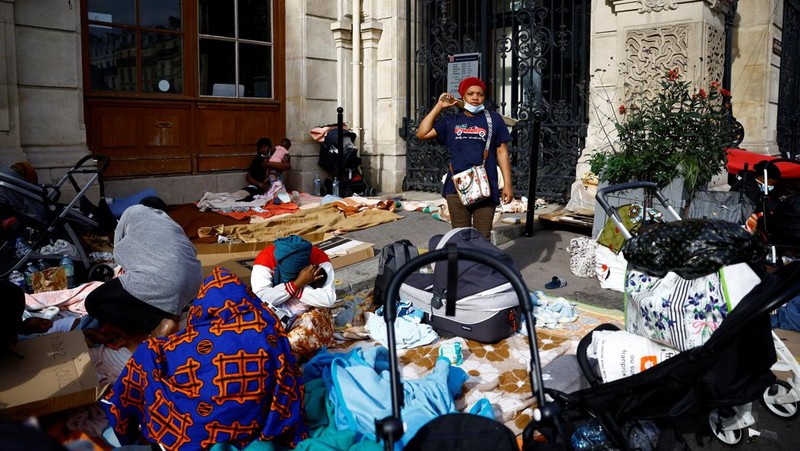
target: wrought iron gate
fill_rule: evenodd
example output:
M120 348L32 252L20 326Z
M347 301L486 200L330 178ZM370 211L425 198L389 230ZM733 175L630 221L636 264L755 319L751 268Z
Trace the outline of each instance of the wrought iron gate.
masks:
M781 46L781 62L779 92L777 133L777 140L780 151L783 157L791 159L800 159L800 111L798 107L800 103L800 83L798 83L798 74L800 74L800 41L800 0L786 0L784 4L783 31Z
M480 77L488 82L487 103L516 124L511 129L513 140L510 146L514 190L519 195L527 195L530 175L535 178L536 196L552 200L565 200L575 176L576 163L584 144L588 120L584 90L589 77L590 0L407 0L408 34L407 91L406 116L400 132L407 142L407 164L404 190L439 191L449 160L447 149L431 141L420 141L414 135L418 125L447 86L448 55L479 52L481 56ZM531 152L531 147L538 147L538 152Z

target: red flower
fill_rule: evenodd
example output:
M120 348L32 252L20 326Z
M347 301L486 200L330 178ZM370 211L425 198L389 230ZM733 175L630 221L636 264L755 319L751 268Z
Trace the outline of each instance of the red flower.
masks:
M711 83L711 87L716 89L720 87L720 83L717 81L715 81Z
M668 71L668 79L671 81L677 80L679 77L679 69L677 68L673 69Z
M619 114L624 115L626 111L626 107L624 105L620 105L618 109L619 113Z
M726 97L730 97L731 95L730 91L724 88L721 88L719 92L720 92L721 95Z
M701 88L699 91L699 93L700 97L705 98L707 98L707 94L705 90Z

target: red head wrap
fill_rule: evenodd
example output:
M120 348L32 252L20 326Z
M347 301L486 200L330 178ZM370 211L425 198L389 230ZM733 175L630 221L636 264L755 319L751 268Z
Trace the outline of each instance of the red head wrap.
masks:
M472 86L478 86L485 91L486 87L485 83L480 79L476 77L468 77L461 81L459 85L458 91L462 98L463 98L468 88Z

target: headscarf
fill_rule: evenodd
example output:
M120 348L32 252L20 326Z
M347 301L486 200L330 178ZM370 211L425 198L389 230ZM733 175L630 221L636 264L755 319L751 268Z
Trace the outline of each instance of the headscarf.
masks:
M38 176L35 170L31 164L27 161L19 161L21 162L14 163L11 167L11 169L20 175L24 179L29 183L34 184L38 184Z
M276 261L276 265L273 276L273 285L285 283L295 279L301 270L309 265L312 246L308 241L296 235L293 235L275 240L274 245L274 256Z
M462 100L468 88L472 86L477 86L481 87L485 92L486 86L484 82L480 79L476 77L468 77L463 79L459 85L458 91L462 98Z

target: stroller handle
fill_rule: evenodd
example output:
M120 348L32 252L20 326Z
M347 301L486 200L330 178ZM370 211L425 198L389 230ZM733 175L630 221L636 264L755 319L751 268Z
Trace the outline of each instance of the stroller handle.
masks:
M403 391L396 356L396 342L394 324L397 314L397 301L401 284L409 276L420 268L434 262L448 259L451 254L461 259L484 264L499 272L508 279L518 298L528 335L531 354L531 367L529 372L532 390L537 399L537 411L544 417L551 415L552 410L545 399L535 332L535 320L529 292L522 278L502 262L493 257L471 249L458 248L455 244L449 243L444 248L428 252L412 259L400 268L389 282L384 302L384 317L387 327L387 342L390 354L390 372L392 404L392 416L383 420L376 420L377 436L385 440L387 447L402 436L403 430L397 431L393 428L381 428L382 423L394 427L401 419L401 410L403 399Z
M673 221L680 221L680 216L669 203L655 182L635 181L608 186L598 189L595 198L605 212L619 230L626 240L633 237L623 224L616 207L613 207L608 203L607 196L612 193L637 189L650 190L667 211Z
M108 156L91 154L83 157L77 161L70 171L72 173L103 173L108 166L109 160ZM84 168L84 164L91 160L96 163L96 167Z

